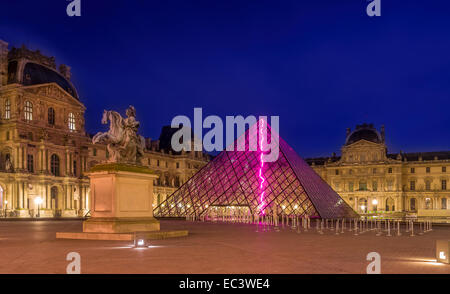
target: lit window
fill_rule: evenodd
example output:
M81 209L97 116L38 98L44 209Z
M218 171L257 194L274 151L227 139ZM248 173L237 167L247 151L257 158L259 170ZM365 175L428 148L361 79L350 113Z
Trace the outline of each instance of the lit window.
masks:
M55 111L51 106L48 110L48 124L53 125L55 124Z
M392 168L388 168L388 173L392 173L393 169Z
M426 173L430 173L430 167L426 167Z
M5 102L5 119L10 119L11 113L11 104L10 99L6 99Z
M411 173L415 173L415 168L411 168L410 171Z
M427 191L431 190L431 183L428 179L425 183L425 188Z
M442 190L446 190L447 188L447 181L446 180L442 180L441 182L441 186Z
M442 167L442 172L446 172L446 167L444 167L446 166Z
M354 189L353 182L349 182L349 191L352 192L353 192Z
M70 131L75 131L76 127L75 129L75 117L73 113L69 113L68 120L68 126Z
M25 120L28 121L32 121L33 119L33 105L30 101L26 101L25 104L24 108L24 112Z
M180 166L180 165L177 161L176 166L177 170Z
M378 186L377 183L378 185L377 181L373 181L372 185L372 189L373 191L377 191L378 190Z
M335 175L339 175L339 170L337 168L335 171Z

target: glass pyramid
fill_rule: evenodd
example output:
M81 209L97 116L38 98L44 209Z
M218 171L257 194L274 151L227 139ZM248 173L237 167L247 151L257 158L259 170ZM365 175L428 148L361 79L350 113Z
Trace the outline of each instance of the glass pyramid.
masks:
M229 208L238 209L245 214L254 216L260 214L281 214L296 215L300 217L307 216L311 218L351 218L358 217L357 213L292 149L283 139L272 135L272 130L267 122L260 120L250 128L234 142L234 151L223 151L194 175L175 192L154 209L154 216L159 217L199 217L213 214L219 210L223 212ZM250 148L250 142L259 142L258 126L263 123L267 126L267 141L271 143L271 138L278 139L279 156L275 162L262 162L261 148ZM246 147L237 152L238 143Z

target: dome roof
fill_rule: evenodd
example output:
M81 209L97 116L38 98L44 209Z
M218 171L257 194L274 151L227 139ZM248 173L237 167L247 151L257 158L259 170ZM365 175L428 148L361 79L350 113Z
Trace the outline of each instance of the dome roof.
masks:
M356 130L355 130L348 135L346 141L345 145L349 145L361 140L365 140L371 142L378 143L382 143L383 141L381 136L379 132L371 125L364 124L364 125L357 126Z
M57 84L69 94L78 100L78 96L76 91L72 84L61 75L57 72L45 66L36 63L28 62L25 66L23 72L23 76L22 80L24 85L33 85L49 83L53 83L53 82Z

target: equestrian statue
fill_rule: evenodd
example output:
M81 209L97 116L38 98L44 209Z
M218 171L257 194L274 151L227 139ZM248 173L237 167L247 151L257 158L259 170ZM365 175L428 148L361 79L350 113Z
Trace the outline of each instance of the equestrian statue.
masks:
M109 155L107 162L114 163L122 163L136 165L141 165L141 160L144 154L145 142L144 138L137 133L140 124L136 119L136 109L130 105L126 111L126 118L123 118L117 111L108 111L104 110L102 120L102 124L106 124L110 122L109 132L98 132L92 139L93 144L107 144L107 148Z

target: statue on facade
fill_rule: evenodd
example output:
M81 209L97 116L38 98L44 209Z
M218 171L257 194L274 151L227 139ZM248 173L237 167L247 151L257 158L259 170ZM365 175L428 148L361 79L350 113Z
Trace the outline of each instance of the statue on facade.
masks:
M120 114L115 111L108 111L104 110L102 120L102 124L106 124L110 121L110 128L108 132L98 132L92 139L93 144L102 143L106 143L109 155L108 162L135 164L140 165L144 153L145 141L143 137L137 134L139 123L136 119L136 112L134 106L130 106L126 111L127 118L123 118Z
M8 172L12 172L13 170L13 166L9 156L7 156L5 162L5 171Z

